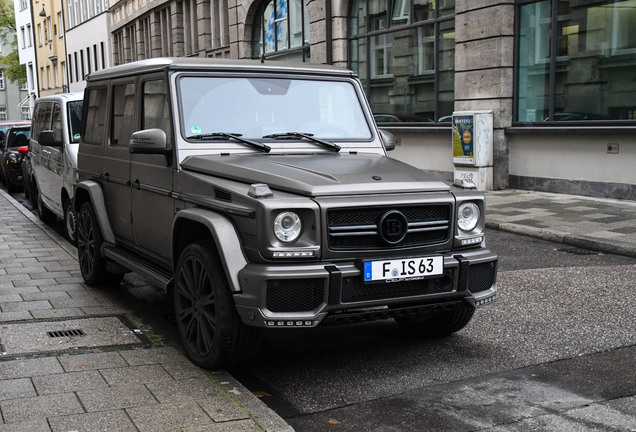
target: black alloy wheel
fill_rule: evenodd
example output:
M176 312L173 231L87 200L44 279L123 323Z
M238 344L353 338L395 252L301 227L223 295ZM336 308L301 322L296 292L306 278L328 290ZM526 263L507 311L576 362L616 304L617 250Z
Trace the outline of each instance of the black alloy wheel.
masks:
M77 217L77 245L81 274L87 284L93 286L99 285L103 283L106 275L105 262L100 251L103 239L93 208L90 202L85 202L81 207Z
M187 354L195 363L204 368L221 368L251 355L258 348L260 329L244 325L239 317L220 261L215 252L215 245L212 240L188 245L181 254L175 271L174 296L175 317L182 344Z

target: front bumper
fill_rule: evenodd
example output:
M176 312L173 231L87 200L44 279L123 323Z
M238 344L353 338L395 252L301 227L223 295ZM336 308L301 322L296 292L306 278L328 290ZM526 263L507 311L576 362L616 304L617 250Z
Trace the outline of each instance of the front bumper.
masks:
M462 307L467 303L475 307L487 304L495 300L497 288L496 281L498 257L488 249L483 248L474 250L448 253L443 255L444 275L421 279L367 284L362 281L360 269L352 262L329 262L273 265L249 264L238 273L242 291L234 295L238 311L244 323L251 326L280 328L299 327L315 327L321 324L351 322L387 318L403 314L431 313L432 309Z

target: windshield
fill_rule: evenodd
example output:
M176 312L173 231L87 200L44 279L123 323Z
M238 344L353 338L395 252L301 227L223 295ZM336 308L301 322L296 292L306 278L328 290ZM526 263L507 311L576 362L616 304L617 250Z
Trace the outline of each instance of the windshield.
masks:
M372 135L354 87L350 82L296 79L190 76L179 79L179 90L183 129L182 134L187 137L222 131L229 134L240 134L243 138L260 139L267 135L293 131L325 139L369 140Z
M80 140L81 122L83 101L77 101L69 102L67 106L68 112L69 130L69 134L71 143L79 143Z

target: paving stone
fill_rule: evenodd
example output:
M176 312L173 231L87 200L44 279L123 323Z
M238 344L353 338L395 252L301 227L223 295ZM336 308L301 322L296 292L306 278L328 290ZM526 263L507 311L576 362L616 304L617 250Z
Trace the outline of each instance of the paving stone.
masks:
M87 315L79 308L63 308L61 309L54 309L36 310L30 311L34 318L39 319L57 318L68 317L81 317Z
M16 287L12 284L6 287L0 285L0 294L4 295L7 294L13 294L34 293L38 293L43 292L37 286L29 287ZM2 284L1 280L0 284Z
M123 351L120 353L130 366L148 364L167 363L173 362L176 360L181 359L187 361L179 351L172 347L163 347L159 348L140 349Z
M134 408L127 410L134 423L141 432L153 432L176 431L184 428L191 427L209 426L213 424L212 420L195 402L182 402L173 404L162 404L158 406Z
M16 312L29 310L44 309L50 309L53 307L49 301L42 300L40 301L32 301L28 302L24 301L18 302L0 303L0 310L3 312Z
M0 303L19 302L23 301L24 300L22 296L19 294L14 294L16 293L12 294L0 294Z
M76 355L67 355L58 357L59 361L62 365L65 371L69 372L74 371L78 371L92 369L102 369L119 367L123 367L127 365L124 359L116 352L108 352L104 353L95 353Z
M254 421L247 419L248 420L243 420L221 423L216 423L208 426L188 427L183 427L182 432L262 432L263 430Z
M101 370L101 374L109 385L114 386L129 384L139 384L173 380L172 376L160 365L142 365L144 366L139 366L119 368L114 368Z
M124 304L119 306L89 306L81 307L85 314L90 315L120 315L134 312L133 311L133 308Z
M224 394L211 380L204 378L193 378L184 380L149 383L146 386L161 403L183 401L193 399L201 399L213 397L226 398Z
M33 377L33 384L37 390L38 394L43 395L62 393L68 393L83 390L90 390L100 388L107 388L108 385L99 372L94 370L48 375Z
M32 419L26 421L7 424L0 424L0 432L50 432L50 427L45 419Z
M18 312L0 312L0 322L8 322L13 321L28 320L33 318L29 311L22 311Z
M150 392L144 385L127 385L102 389L78 391L77 395L88 412L92 412L144 406L157 405L157 401Z
M44 418L52 416L56 416L80 413L85 412L74 393L59 394L40 396L12 400L0 402L0 408L6 423L17 422L32 419Z
M23 293L20 296L23 301L31 301L46 300L48 301L54 299L69 299L70 297L68 293L64 291L42 292L38 290L37 292Z
M75 291L86 291L86 287L80 283L57 283L57 284L45 286L40 286L39 289L41 292L62 291L68 292Z
M228 399L225 395L224 397L215 397L198 400L199 405L210 415L215 422L224 422L249 418L247 412L237 405L233 403L228 403Z
M124 410L115 410L113 411L108 411L80 414L49 418L49 422L53 431L58 432L80 431L83 432L137 432L138 430L134 425Z
M57 358L49 357L44 357L42 358L13 360L5 361L0 361L0 379L9 379L29 377L60 373L64 372Z
M20 379L0 380L0 401L5 400L15 399L36 396L36 392L30 379L28 378L18 378Z

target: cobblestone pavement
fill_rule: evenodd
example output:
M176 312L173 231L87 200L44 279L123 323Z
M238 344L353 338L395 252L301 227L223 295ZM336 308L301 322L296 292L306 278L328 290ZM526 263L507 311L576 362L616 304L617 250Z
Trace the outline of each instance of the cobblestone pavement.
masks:
M172 344L144 320L143 306L124 290L117 287L98 289L85 286L80 274L75 248L4 191L0 192L0 432L79 431L211 431L292 431L291 427L225 371L206 371L195 366Z

